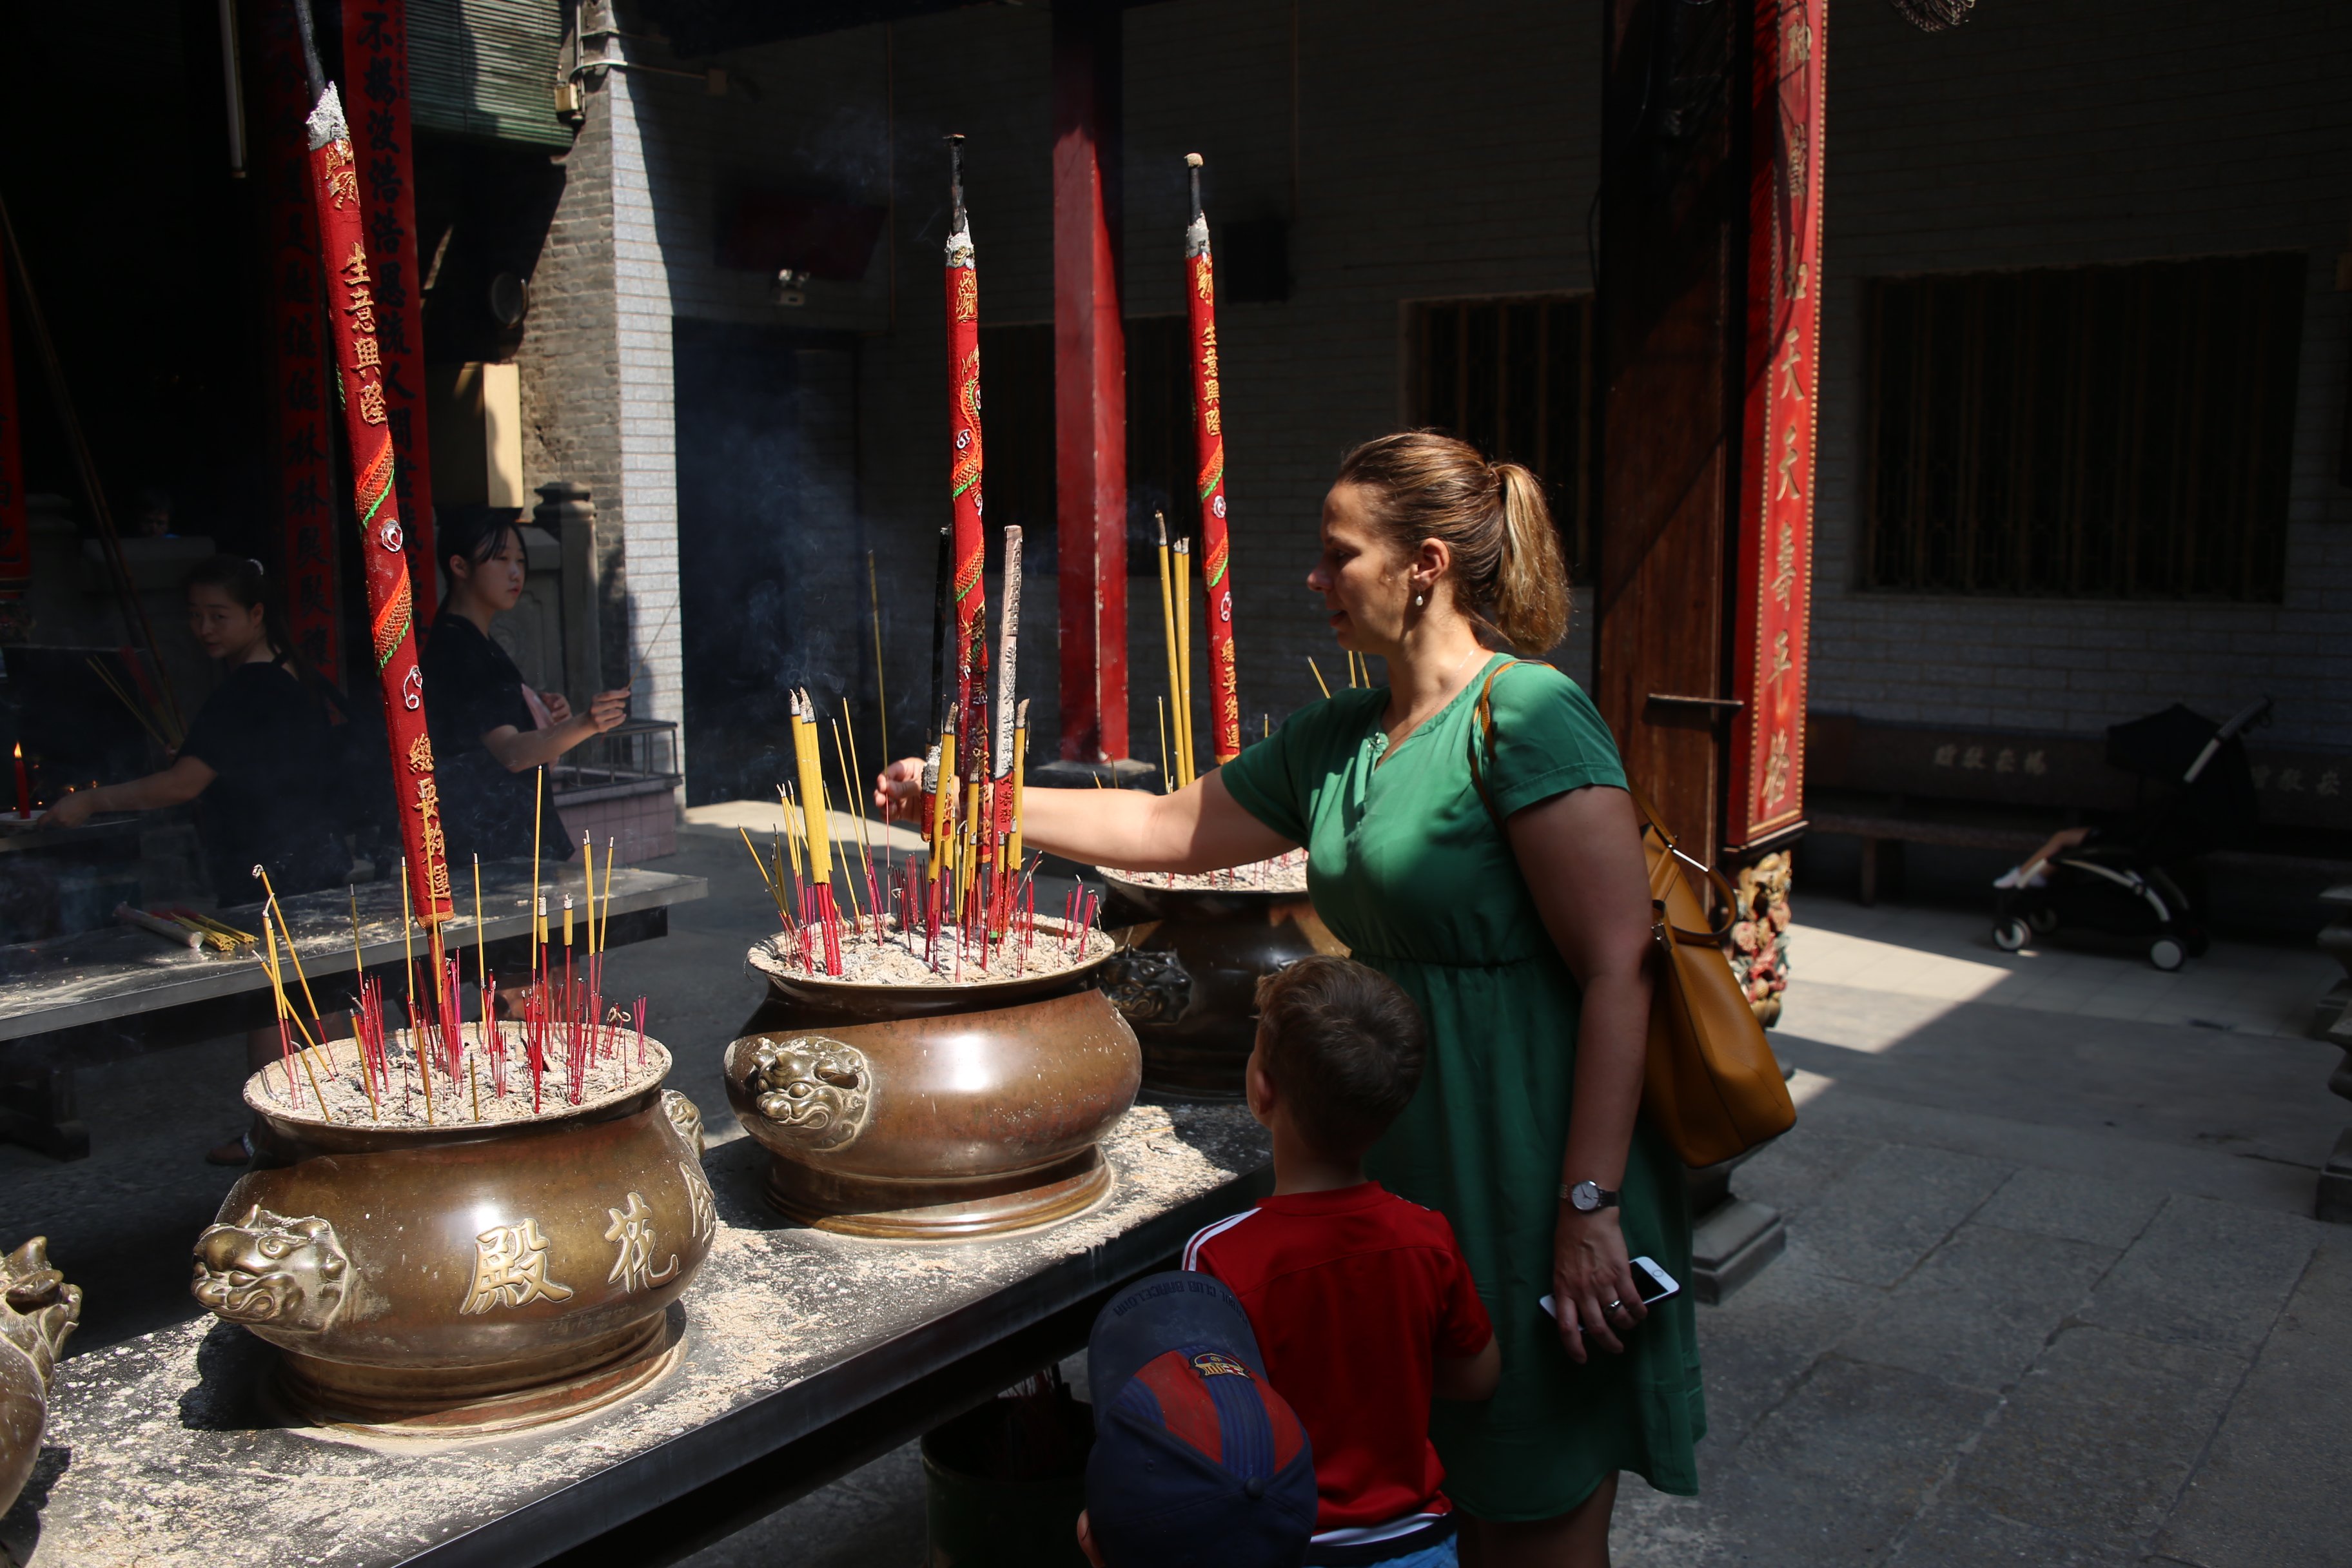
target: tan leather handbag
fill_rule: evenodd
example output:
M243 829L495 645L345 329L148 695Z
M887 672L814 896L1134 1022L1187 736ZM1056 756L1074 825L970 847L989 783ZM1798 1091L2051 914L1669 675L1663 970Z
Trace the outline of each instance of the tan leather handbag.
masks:
M1795 1109L1762 1026L1749 1006L1720 944L1736 915L1737 896L1720 874L1685 853L1639 789L1627 785L1642 822L1656 942L1642 1110L1692 1168L1721 1163L1784 1132L1795 1123ZM1470 766L1474 785L1499 829L1504 826L1484 783L1480 751L1492 752L1495 727L1491 700L1494 680L1517 660L1492 670L1478 699L1470 742ZM1716 921L1708 921L1703 895L1691 878L1694 871L1721 891Z

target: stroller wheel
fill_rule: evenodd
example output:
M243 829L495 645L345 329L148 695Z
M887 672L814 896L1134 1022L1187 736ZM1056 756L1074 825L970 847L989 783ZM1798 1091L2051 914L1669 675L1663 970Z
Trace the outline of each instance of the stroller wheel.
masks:
M2001 951L2014 952L2025 947L2032 937L2032 931L2025 920L2013 917L1995 922L1991 934L1993 944Z
M2026 918L2033 932L2040 935L2047 935L2057 928L2059 921L2057 912L2053 909L2044 906L2034 908L2028 912Z
M2203 957L2210 948L2210 935L2201 928L2190 928L2185 933L2187 951L2190 958Z
M2147 952L2150 963L2160 971L2170 972L2178 971L2186 961L2187 953L2181 942L2172 936L2159 936L2150 943Z

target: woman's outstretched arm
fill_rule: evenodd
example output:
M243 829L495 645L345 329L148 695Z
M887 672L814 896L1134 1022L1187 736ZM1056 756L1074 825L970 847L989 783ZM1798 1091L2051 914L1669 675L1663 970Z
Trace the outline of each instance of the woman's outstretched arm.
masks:
M1028 846L1084 863L1129 870L1198 873L1253 863L1297 847L1241 808L1213 772L1174 795L1162 796L1126 790L1027 788L1024 793L1024 837ZM891 764L878 778L873 803L909 820L919 816L921 762L909 758Z

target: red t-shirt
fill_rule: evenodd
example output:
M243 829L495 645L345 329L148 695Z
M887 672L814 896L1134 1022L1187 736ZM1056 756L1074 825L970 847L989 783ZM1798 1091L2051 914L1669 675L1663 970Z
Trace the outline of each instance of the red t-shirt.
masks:
M1418 1513L1444 1513L1452 1507L1440 1489L1444 1470L1427 1436L1435 1359L1475 1356L1492 1337L1489 1321L1446 1219L1370 1183L1338 1190L1269 1197L1254 1209L1203 1228L1186 1245L1183 1267L1210 1273L1233 1289L1251 1319L1270 1383L1292 1406L1310 1436L1319 1493L1317 1531L1380 1525Z

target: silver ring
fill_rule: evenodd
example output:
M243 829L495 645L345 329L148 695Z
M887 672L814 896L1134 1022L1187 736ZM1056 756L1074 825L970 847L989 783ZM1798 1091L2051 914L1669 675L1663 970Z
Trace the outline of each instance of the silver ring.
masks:
M1604 1315L1620 1311L1623 1310L1623 1304L1622 1300L1612 1300L1604 1309Z

